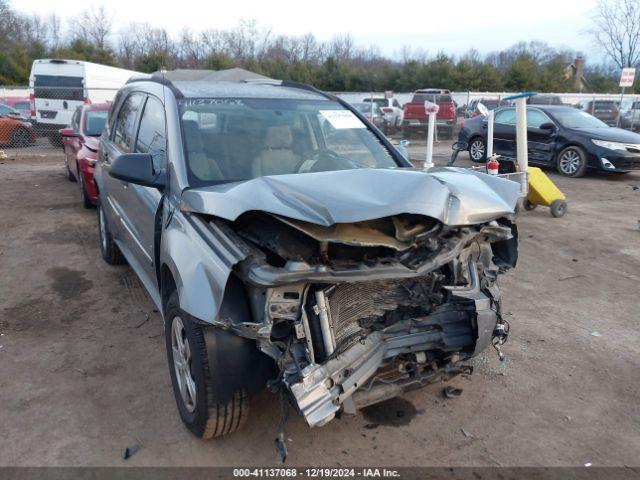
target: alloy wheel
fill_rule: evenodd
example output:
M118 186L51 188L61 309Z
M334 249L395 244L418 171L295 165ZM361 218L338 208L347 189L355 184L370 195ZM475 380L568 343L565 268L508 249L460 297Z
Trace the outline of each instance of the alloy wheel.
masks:
M578 152L574 150L567 150L562 156L559 163L560 169L564 174L568 175L572 175L577 172L581 165L582 159Z
M107 237L105 219L103 208L99 206L99 221L100 239L101 245L104 252L106 252L108 247L107 242Z
M191 353L186 331L183 322L179 316L175 316L172 321L171 334L172 355L176 378L184 406L189 412L193 412L196 407L196 386L195 381L191 372Z
M469 148L470 155L473 161L478 161L484 157L485 151L484 141L477 139L472 142Z

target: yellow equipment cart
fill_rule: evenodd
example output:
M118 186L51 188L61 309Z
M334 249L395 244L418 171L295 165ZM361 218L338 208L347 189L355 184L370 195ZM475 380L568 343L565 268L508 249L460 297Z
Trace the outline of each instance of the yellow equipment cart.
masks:
M565 196L541 169L534 167L528 167L528 183L529 189L528 194L523 203L524 210L534 210L539 204L550 208L551 215L556 218L562 217L567 212L567 204Z

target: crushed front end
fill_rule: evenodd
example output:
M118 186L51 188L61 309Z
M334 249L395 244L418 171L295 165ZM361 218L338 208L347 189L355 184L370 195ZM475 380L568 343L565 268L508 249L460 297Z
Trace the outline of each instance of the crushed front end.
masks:
M213 219L208 225L241 243L248 256L236 266L234 274L246 292L254 322L239 324L220 317L218 324L248 338L255 339L260 350L273 358L279 369L279 378L290 392L300 412L311 426L320 426L333 419L338 412L353 413L358 409L398 395L403 392L473 370L465 361L480 353L493 343L497 346L505 341L508 330L500 315L500 292L497 282L498 275L515 265L517 258L517 231L512 217L507 216L475 225L453 227L423 215L403 214L377 219L327 227L262 212L248 212L231 223Z

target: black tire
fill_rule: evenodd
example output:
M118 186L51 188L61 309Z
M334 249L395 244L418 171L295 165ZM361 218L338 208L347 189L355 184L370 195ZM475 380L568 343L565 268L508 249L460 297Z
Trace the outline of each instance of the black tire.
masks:
M452 140L454 137L454 126L451 126L451 127L447 129L448 135L447 139Z
M48 139L51 145L55 147L62 147L63 145L61 137L59 134L53 134L48 137Z
M10 140L10 146L15 148L22 147L26 147L32 145L34 142L31 136L28 131L24 128L16 128L13 133Z
M71 182L76 182L76 179L69 167L67 154L65 152L65 157L64 161L65 165L65 174L67 179Z
M126 261L118 246L114 242L106 220L102 205L98 205L98 217L99 237L100 249L102 257L108 265L121 265L126 263Z
M79 186L81 195L81 200L83 208L88 209L92 209L94 206L91 200L86 193L85 184L84 178L81 170L79 165L77 165L78 179Z
M537 208L537 204L532 203L532 202L527 199L526 198L523 202L523 208L527 211L531 211Z
M226 404L221 404L216 401L211 370L212 366L209 362L203 329L216 328L195 323L191 317L180 309L177 292L174 291L170 296L166 306L165 317L165 339L169 369L176 402L182 421L195 436L205 439L227 435L241 428L247 420L249 412L249 398L244 390L235 391L232 399ZM182 391L178 379L178 364L174 363L174 356L180 353L177 341L173 341L179 334L183 345L183 349L181 365L187 365L188 370L180 375L189 375L189 382L192 382L192 388L188 389L186 380ZM195 388L195 396L189 393Z
M576 146L569 146L564 149L557 155L556 164L557 169L560 174L572 178L576 178L584 176L587 170L587 158L583 148Z
M566 201L558 199L559 200L554 200L551 204L550 208L551 214L555 218L559 218L565 215L567 211L567 205Z
M468 151L471 161L478 163L482 163L486 161L486 152L487 150L485 141L482 137L476 136L469 141L468 146Z

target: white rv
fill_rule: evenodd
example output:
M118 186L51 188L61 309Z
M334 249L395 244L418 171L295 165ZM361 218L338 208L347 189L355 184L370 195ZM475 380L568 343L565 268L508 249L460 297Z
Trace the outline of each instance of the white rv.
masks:
M123 86L130 77L141 75L137 72L83 61L56 59L38 59L33 62L30 77L30 83L31 115L35 130L42 135L48 136L53 144L58 144L60 140L58 130L70 124L71 118L77 107L85 103L101 103L112 101L119 88Z

